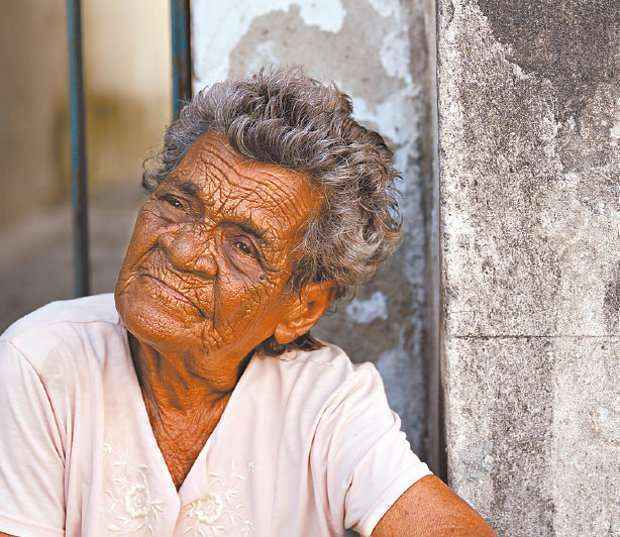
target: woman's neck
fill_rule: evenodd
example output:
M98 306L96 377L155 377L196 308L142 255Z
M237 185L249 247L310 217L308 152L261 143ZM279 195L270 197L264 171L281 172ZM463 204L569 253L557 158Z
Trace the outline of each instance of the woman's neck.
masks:
M163 455L175 485L179 488L203 446L217 425L222 415L235 386L251 356L241 361L241 365L233 369L234 378L224 379L220 376L214 379L197 373L186 355L163 355L151 347L128 334L132 359L153 433ZM232 387L226 391L218 387L223 385Z
M176 413L185 413L220 405L222 400L227 400L240 376L239 367L220 367L217 376L208 375L195 366L197 358L190 353L162 354L147 344L128 334L132 360L142 391L144 399L161 414ZM244 365L247 360L241 360Z

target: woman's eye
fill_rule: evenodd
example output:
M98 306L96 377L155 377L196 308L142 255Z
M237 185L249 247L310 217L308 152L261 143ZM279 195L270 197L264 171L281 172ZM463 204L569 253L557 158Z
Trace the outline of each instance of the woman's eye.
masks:
M164 199L172 206L175 208L179 209L183 208L183 204L174 196L170 195L166 195Z
M238 240L234 242L234 247L246 255L253 255L253 249L247 242L239 240Z

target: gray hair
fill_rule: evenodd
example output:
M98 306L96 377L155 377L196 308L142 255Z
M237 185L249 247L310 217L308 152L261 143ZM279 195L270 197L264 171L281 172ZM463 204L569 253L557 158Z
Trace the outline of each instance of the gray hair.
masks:
M257 161L272 163L305 173L314 184L319 185L324 197L320 210L308 223L298 249L300 254L290 283L296 291L311 281L334 281L335 298L351 296L359 285L369 280L376 272L380 264L396 249L400 235L401 219L394 182L399 175L393 165L393 154L379 134L361 125L353 119L351 99L334 85L325 85L304 75L300 68L281 70L271 68L241 80L227 80L202 90L182 110L179 118L169 126L165 134L163 148L143 174L143 186L150 192L174 170L195 140L205 132L212 131L225 135L233 148L242 154Z

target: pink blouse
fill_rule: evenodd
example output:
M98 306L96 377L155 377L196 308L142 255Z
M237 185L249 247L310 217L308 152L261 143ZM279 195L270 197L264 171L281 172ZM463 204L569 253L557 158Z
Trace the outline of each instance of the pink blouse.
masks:
M291 352L277 358L255 354L240 379L217 426L200 453L179 491L175 488L151 428L129 352L126 331L117 314L111 294L49 304L15 323L0 338L0 531L21 537L84 536L201 536L313 536L342 535L346 527L369 536L380 518L407 488L430 471L411 450L396 415L389 408L381 379L373 364L353 365L341 349L331 345L314 352Z

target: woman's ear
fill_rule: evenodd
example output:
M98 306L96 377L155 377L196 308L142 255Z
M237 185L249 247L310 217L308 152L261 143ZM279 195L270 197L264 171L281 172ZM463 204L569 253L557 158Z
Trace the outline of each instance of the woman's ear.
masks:
M307 284L295 298L287 317L278 324L274 332L274 337L279 344L286 344L292 342L298 337L308 332L317 322L329 307L333 299L334 293L334 281L326 281L324 282L314 282Z

